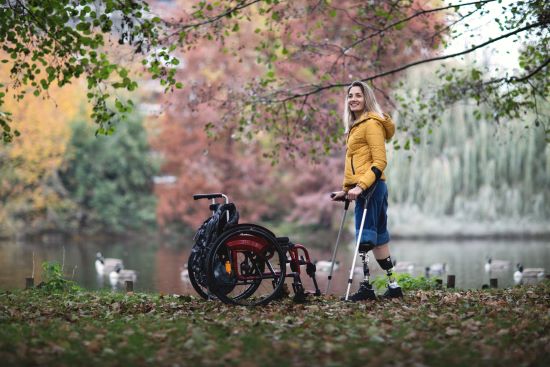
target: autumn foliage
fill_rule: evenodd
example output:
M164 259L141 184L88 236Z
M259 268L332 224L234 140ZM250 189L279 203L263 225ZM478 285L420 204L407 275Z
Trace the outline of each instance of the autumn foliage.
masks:
M338 212L328 197L329 192L340 189L344 139L341 121L345 85L352 81L415 59L418 54L429 54L441 39L432 35L442 24L441 15L426 14L403 24L401 28L381 31L397 20L437 4L414 0L401 8L385 2L343 1L337 2L301 0L289 2L261 2L242 11L238 16L205 23L200 30L179 35L184 45L177 56L180 61L175 77L184 83L185 87L137 104L137 110L149 104L160 104L163 110L161 115L150 116L146 125L154 156L160 158L162 176L175 176L175 182L157 183L154 188L157 198L156 216L160 227L165 229L174 224L196 227L208 213L205 202L192 202L192 194L202 192L224 192L237 203L243 222L284 221L331 227ZM60 181L59 172L73 172L65 166L81 160L70 160L70 122L87 113L81 85L76 83L59 91L52 86L47 93L58 104L57 110L40 99L26 98L26 105L13 103L6 96L6 108L14 110L15 127L24 134L10 146L0 149L2 201L10 203L0 210L0 221L16 217L20 226L30 223L34 226L55 229L67 222L64 215L79 213L92 194L72 196L67 192L67 185L76 191L85 187L94 193L101 192L100 185L73 182L67 174ZM113 217L125 217L118 209L125 208L137 214L140 201L117 197L119 190L102 187L114 196L112 201L102 196L98 208L107 209L111 203L127 201L128 205L102 213L72 216L70 229L86 225L84 218L96 218L97 229L103 224L123 231L126 225ZM175 28L196 19L198 1L167 4L151 1L151 6ZM388 97L394 76L374 84L379 99L386 110L391 112L392 105ZM95 170L92 144L85 155L99 180L109 181L109 168ZM311 94L311 88L323 83L341 83L341 87L328 89ZM116 142L112 148L98 143L97 150L111 149L114 156L122 157L124 150ZM122 57L131 50L126 45L108 44ZM124 184L125 176L134 170L122 165L116 179ZM134 72L141 70L135 65L127 65L117 71ZM153 169L138 169L148 178L152 181ZM210 16L217 12L202 4L204 13ZM128 161L136 164L146 160L133 157ZM102 164L109 165L109 157L101 155ZM147 183L137 189L148 191ZM148 89L150 80L141 80Z
M241 25L239 32L224 35L218 39L193 39L194 45L185 51L185 65L176 76L188 83L186 88L166 97L165 103L170 107L161 120L160 131L152 143L164 159L162 170L164 174L177 176L176 184L157 185L156 191L159 198L157 213L160 226L182 221L196 227L208 213L205 203L192 203L191 194L201 192L225 192L236 202L245 221L282 219L331 227L336 210L327 194L341 187L343 130L340 118L343 106L344 88L329 90L293 101L271 104L261 102L282 100L298 90L299 86L339 80L348 82L415 58L418 53L429 53L441 38L428 36L443 22L440 16L419 17L407 24L405 36L389 31L371 37L372 30L380 28L403 15L386 6L387 16L377 16L374 12L376 7L355 1L344 1L332 6L315 1L296 1L275 7L270 14L260 14L251 10L247 14L251 20ZM380 101L387 111L391 111L391 102L387 99L394 77L376 84ZM407 9L410 14L426 4L419 1ZM183 10L177 17L185 19L187 13Z

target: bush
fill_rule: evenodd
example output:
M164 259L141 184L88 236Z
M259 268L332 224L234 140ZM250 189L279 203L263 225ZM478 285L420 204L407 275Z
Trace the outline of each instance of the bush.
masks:
M396 279L403 291L420 290L429 290L436 289L437 287L436 279L440 278L428 278L421 276L415 277L409 274L405 273L397 273L399 274L394 274ZM377 276L372 283L378 290L385 288L387 283L387 276Z
M44 274L44 280L38 287L43 290L49 292L66 292L75 291L80 289L74 281L66 279L63 273L61 265L57 262L52 262L46 261L42 263L42 267Z

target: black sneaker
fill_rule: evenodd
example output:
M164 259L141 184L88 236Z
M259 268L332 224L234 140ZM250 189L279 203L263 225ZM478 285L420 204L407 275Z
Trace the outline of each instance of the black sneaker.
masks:
M372 289L372 285L365 281L364 281L360 283L360 285L358 291L350 296L349 295L348 301L357 302L357 301L370 300L376 300L377 298L373 288ZM342 297L341 300L345 300L345 297Z
M401 298L403 297L403 293L401 287L396 283L398 282L394 282L389 284L388 284L386 292L381 296L384 298Z

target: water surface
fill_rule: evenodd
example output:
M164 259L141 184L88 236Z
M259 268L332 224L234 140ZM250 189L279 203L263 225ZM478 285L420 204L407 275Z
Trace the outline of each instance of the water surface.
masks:
M97 275L94 264L96 252L101 251L104 256L122 259L126 268L136 270L139 275L134 287L138 291L186 294L194 292L187 278L181 276L191 248L178 249L160 244L141 241L126 241L114 240L98 242L83 241L79 242L54 242L49 244L26 242L4 241L0 243L0 289L24 288L25 278L33 275L33 255L34 257L34 275L37 283L41 281L42 275L40 264L44 261L57 261L62 263L64 258L64 273L86 289L111 289L108 277ZM413 275L424 275L425 267L435 263L446 263L448 271L443 277L445 282L447 274L455 274L457 288L478 288L489 283L489 278L497 278L500 287L514 286L513 277L516 263L521 263L526 267L545 267L547 274L550 269L550 241L487 240L463 241L446 240L442 241L409 241L401 240L391 242L392 255L399 261L407 261L415 263ZM353 253L353 244L342 245L338 252L339 266L334 274L331 289L338 294L344 293ZM495 259L510 261L511 267L499 271L485 272L484 265L488 256ZM330 260L332 252L326 250L310 249L311 257L316 260ZM319 271L317 275L321 291L325 290L328 273ZM374 276L384 274L371 255L371 268ZM359 273L354 279L354 289L362 278ZM311 282L305 282L308 289L313 287ZM121 289L120 284L114 289Z

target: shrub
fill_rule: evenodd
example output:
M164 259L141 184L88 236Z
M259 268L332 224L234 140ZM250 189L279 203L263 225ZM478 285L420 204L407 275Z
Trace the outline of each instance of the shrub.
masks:
M61 265L57 262L52 262L46 261L42 263L42 267L44 274L44 281L37 287L48 292L66 292L75 291L80 289L74 281L66 279L63 273Z
M428 278L421 276L415 277L409 274L405 273L398 273L394 274L396 279L403 291L418 290L429 290L437 288L436 278ZM384 276L377 276L372 283L377 289L381 289L386 287L387 282L387 278L384 274Z

